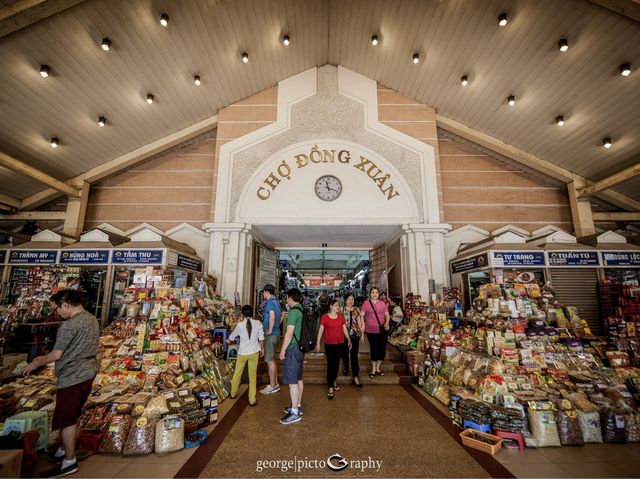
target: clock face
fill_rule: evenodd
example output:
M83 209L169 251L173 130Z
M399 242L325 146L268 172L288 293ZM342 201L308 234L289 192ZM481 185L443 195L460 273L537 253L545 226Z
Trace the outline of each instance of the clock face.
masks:
M316 194L321 200L329 202L334 200L338 198L342 191L342 185L339 179L332 175L326 175L319 177L315 184L315 190Z

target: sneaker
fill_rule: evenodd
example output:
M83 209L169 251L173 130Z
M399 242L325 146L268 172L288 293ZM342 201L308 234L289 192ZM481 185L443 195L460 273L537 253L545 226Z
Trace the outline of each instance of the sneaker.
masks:
M76 473L78 470L78 465L77 461L71 465L64 468L62 467L62 463L49 470L40 473L39 476L41 478L53 478L60 477Z
M301 415L296 415L292 413L289 413L282 418L280 419L280 423L284 425L293 424L291 423L299 422L301 419Z
M55 464L59 464L63 461L65 456L63 455L58 457L54 454L57 452L57 448L52 450L47 453L47 457L49 461Z
M291 411L291 407L285 407L283 410L284 413L287 414L287 415L292 413ZM298 409L298 415L301 416L303 415L303 410L302 406L299 406Z
M260 391L261 394L272 394L276 393L280 391L280 387L281 386L277 385L274 387L273 387L269 384Z
M258 405L258 401L257 400L254 402L250 402L248 403L249 407L256 407Z

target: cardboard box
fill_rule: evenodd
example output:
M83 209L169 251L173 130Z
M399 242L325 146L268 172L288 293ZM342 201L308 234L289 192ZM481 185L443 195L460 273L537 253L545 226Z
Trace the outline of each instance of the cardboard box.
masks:
M7 450L0 450L0 478L12 478L21 477L21 468L23 455L23 451L19 449L11 449Z
M13 375L13 371L18 364L22 362L27 361L28 355L25 353L14 353L10 354L4 354L2 358L2 379Z

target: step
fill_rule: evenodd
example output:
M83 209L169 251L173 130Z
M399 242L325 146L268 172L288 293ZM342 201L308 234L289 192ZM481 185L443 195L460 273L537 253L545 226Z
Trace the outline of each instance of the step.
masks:
M381 369L384 373L388 372L407 373L407 365L404 363L397 363L388 361L384 361L381 366ZM325 371L327 366L326 360L324 359L310 360L305 360L304 367L306 371ZM263 362L259 364L258 371L260 373L268 371L266 363ZM368 370L370 367L370 361L359 361L360 367ZM277 367L281 368L280 362ZM341 369L343 366L341 362Z
M376 376L375 379L370 379L368 375L368 371L361 371L360 377L360 381L364 386L379 385L411 384L412 380L411 376L404 374L400 374L393 372L385 372L385 376ZM326 373L323 371L309 371L304 370L303 380L305 384L326 384ZM337 379L338 386L350 386L352 378L348 376L339 375ZM261 386L269 383L268 374L258 374L258 381Z

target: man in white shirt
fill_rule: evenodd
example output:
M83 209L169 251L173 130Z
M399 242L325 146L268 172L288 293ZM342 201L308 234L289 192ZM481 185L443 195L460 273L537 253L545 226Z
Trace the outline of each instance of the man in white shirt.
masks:
M243 372L247 362L249 367L248 373L249 381L249 406L257 406L256 394L257 390L257 370L259 358L264 355L264 331L261 322L252 318L252 308L248 304L242 307L243 320L237 324L227 341L229 343L234 342L237 337L240 341L236 365L232 381L231 398L234 399L237 395Z

